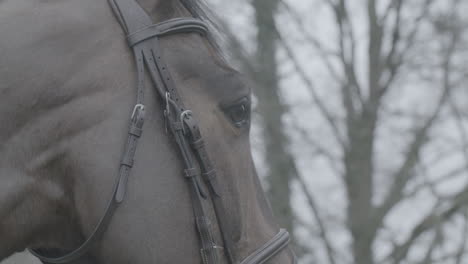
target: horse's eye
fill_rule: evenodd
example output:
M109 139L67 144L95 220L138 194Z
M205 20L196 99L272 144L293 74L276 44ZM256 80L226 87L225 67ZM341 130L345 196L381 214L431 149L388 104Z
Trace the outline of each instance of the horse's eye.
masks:
M234 125L239 128L249 125L250 121L250 103L249 98L245 97L230 105L223 107L225 113L231 120Z

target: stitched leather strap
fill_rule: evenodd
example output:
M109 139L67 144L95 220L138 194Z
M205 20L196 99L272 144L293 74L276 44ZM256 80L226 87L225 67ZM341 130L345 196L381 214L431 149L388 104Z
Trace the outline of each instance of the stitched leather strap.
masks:
M197 121L192 115L187 115L183 120L190 139L192 148L199 163L202 173L203 178L209 189L213 203L216 216L223 241L225 254L228 259L229 263L235 263L234 247L234 243L231 238L232 234L231 226L229 225L228 218L220 190L216 171L206 150L204 141Z
M167 104L165 114L171 133L175 139L185 165L185 174L189 187L195 221L201 245L201 249L200 254L205 264L214 264L219 262L219 247L215 244L210 223L204 208L202 200L206 198L206 196L199 181L200 175L196 174L195 165L190 151L190 147L186 139L183 125L181 121L181 116L185 109L177 92L174 82L162 55L158 37L171 34L191 32L206 34L207 27L203 22L190 18L182 18L170 20L159 24L153 24L150 18L140 6L133 0L112 0L111 4L122 25L127 35L127 39L129 47L133 48L138 57L141 53L147 69L153 81L156 90L162 99Z
M281 229L279 233L276 236L254 252L248 257L240 264L261 264L265 263L287 247L290 241L289 233L285 229Z
M159 37L173 34L188 33L192 33L197 32L202 35L206 35L208 30L206 24L197 19L191 18L176 18L170 20L148 26L127 36L127 40L130 47L132 47L141 42L153 37Z
M119 173L113 188L112 197L108 202L104 214L91 234L83 244L75 250L63 256L57 257L49 257L41 254L42 250L29 249L30 253L39 259L44 263L53 264L62 264L71 262L77 260L89 251L96 241L100 239L102 235L106 230L115 211L118 205L123 199L125 192L126 183L131 171L132 165L128 164L130 160L133 161L138 142L138 137L131 133L132 129L136 129L143 130L145 111L144 107L138 107L134 113L130 123L130 127L124 154L123 153L122 161L128 161L121 163Z
M30 250L32 254L39 258L42 262L52 264L60 264L72 262L86 254L105 231L109 224L112 216L120 203L124 202L127 183L134 163L134 159L139 139L142 134L145 114L144 99L144 81L146 69L149 74L156 90L165 103L165 116L168 127L177 144L185 165L184 176L188 181L195 221L201 245L200 253L204 264L214 264L219 262L219 252L221 248L215 244L210 223L204 208L202 200L208 197L199 180L202 176L208 187L213 203L224 246L224 251L230 264L235 263L233 242L230 238L231 232L221 194L215 169L209 157L197 122L192 116L190 111L186 111L176 89L174 82L162 55L158 38L173 34L194 32L202 35L206 35L208 28L205 23L193 18L176 18L157 24L153 24L150 18L135 0L109 0L110 5L126 34L129 47L133 49L138 77L136 103L132 113L125 149L122 157L118 176L112 190L112 197L107 204L105 212L94 230L89 237L79 248L64 256L55 258L42 255L43 250ZM255 252L240 264L261 264L268 260L286 247L289 241L289 234L282 229L277 236ZM192 155L194 153L201 169L201 176L196 168Z

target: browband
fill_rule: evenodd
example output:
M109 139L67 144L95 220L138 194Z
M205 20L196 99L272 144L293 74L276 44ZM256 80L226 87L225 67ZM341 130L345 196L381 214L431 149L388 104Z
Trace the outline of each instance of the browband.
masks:
M160 23L151 25L144 28L131 34L127 35L127 40L130 47L132 47L141 42L153 37L159 37L173 34L188 33L192 33L196 32L202 35L206 35L208 31L207 25L203 22L197 19L191 18L175 18Z

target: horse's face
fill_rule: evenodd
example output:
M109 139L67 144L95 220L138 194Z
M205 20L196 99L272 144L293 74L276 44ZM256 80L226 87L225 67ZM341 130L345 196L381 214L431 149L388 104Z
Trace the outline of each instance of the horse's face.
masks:
M0 192L0 259L27 246L52 247L71 250L91 233L102 214L116 177L127 131L128 121L135 102L136 77L132 54L125 42L123 32L105 1L93 0L40 2L25 0L0 2L0 58L0 121L2 125L0 132L0 188L8 188L9 192ZM239 259L246 256L276 234L277 229L259 184L250 153L249 135L251 102L249 87L239 74L224 64L207 40L197 34L184 34L161 39L162 51L184 104L191 110L199 121L208 151L216 167L232 233ZM92 253L97 260L115 263L146 263L155 260L165 263L187 263L199 256L197 235L193 227L193 213L186 181L182 175L183 165L178 151L171 135L167 133L163 110L164 100L158 97L151 82L146 80L146 95L147 119L136 156L125 202L120 206L100 244ZM152 5L147 1L142 1L156 19L187 14L186 10L168 0ZM212 212L211 203L206 200L208 211ZM150 11L150 6L162 7L155 11ZM278 263L287 263L286 255L282 258ZM216 221L213 216L212 223L216 228ZM9 241L1 241L6 236Z

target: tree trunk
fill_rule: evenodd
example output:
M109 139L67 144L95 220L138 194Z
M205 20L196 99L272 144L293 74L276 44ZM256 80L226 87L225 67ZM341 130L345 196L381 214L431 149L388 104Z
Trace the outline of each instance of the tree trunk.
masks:
M253 75L256 82L255 93L259 100L258 110L262 118L263 132L266 150L266 160L268 167L268 173L267 178L269 185L268 193L275 215L278 220L279 224L288 229L292 234L293 228L293 213L291 207L290 200L291 192L290 187L291 181L297 171L296 170L294 160L291 154L288 150L288 141L282 121L286 108L281 101L279 89L278 64L276 59L277 47L277 36L275 22L275 15L279 1L277 0L253 0L253 6L256 11L255 16L258 29L257 42L258 43L256 56L257 72Z

